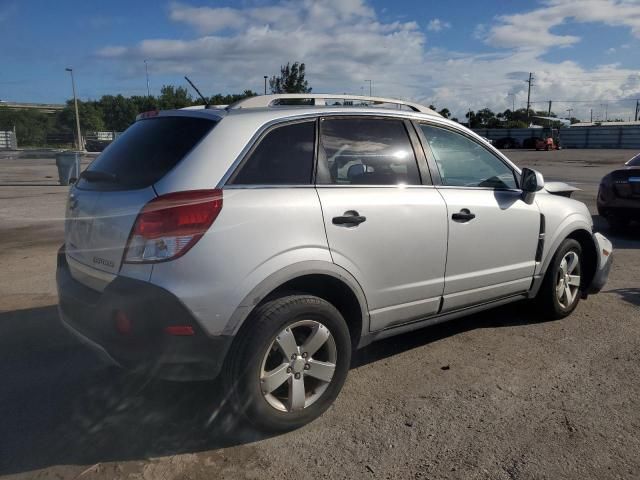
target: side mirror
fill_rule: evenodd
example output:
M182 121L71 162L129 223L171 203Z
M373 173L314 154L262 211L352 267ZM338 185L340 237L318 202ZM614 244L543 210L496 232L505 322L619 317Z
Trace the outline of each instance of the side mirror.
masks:
M524 193L529 194L537 192L544 188L544 180L543 175L539 172L535 170L527 168L523 168L521 175L521 188Z

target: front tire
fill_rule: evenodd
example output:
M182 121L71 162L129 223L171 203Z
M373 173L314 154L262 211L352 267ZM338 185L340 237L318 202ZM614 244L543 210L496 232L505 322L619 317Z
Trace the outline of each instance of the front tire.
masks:
M565 239L561 244L555 254L548 269L542 286L537 296L537 300L542 308L544 314L552 319L561 319L571 314L578 305L581 295L582 249L580 243L573 239Z
M232 350L228 367L225 372L225 386L231 393L232 407L246 417L254 426L263 431L276 432L292 430L310 422L324 413L335 400L345 381L351 361L351 339L345 320L335 307L323 299L310 295L301 294L284 296L264 303L257 308L246 321Z

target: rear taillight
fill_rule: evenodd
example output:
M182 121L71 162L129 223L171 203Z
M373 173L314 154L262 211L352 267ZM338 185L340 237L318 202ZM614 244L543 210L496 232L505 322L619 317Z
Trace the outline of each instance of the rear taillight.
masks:
M175 259L186 253L204 234L214 221L222 209L222 189L213 190L197 190L173 193L157 197L145 205L136 220L131 232L124 259L124 263L148 263L165 261Z

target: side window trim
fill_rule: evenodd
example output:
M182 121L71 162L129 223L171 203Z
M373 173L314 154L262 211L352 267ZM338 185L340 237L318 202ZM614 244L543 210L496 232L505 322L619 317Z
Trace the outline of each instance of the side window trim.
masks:
M348 115L340 114L334 115L330 114L328 115L320 115L317 119L316 139L318 144L315 161L316 165L314 170L317 174L314 179L315 187L362 188L397 188L397 185L378 185L374 184L370 185L347 185L333 184L328 169L326 154L322 145L320 123L322 120L341 119L364 119L393 120L402 122L413 152L417 167L420 184L416 185L407 185L406 187L434 186L430 171L424 166L425 158L424 150L420 148L415 126L411 125L411 120L401 115L368 115L356 114Z
M414 126L417 132L423 147L429 168L435 185L442 188L475 189L510 191L521 191L520 184L520 176L516 170L488 148L469 135L464 132L453 129L446 126L425 121L414 121ZM443 185L439 170L435 158L434 154L424 133L419 125L424 125L435 128L439 128L463 136L477 145L481 147L491 155L502 163L506 168L512 172L517 189L509 188L481 187L477 186L457 186Z
M241 156L240 161L236 161L230 173L226 174L223 183L224 188L230 188L234 189L245 188L260 188L264 187L275 188L301 188L306 187L313 188L315 183L315 179L317 164L317 147L319 140L318 117L312 117L308 118L302 118L291 120L287 120L275 123L265 128L252 138L249 145ZM314 121L315 141L315 146L313 156L312 175L309 183L301 184L252 184L244 185L232 183L264 139L268 135L275 130L279 128L302 123L310 123Z

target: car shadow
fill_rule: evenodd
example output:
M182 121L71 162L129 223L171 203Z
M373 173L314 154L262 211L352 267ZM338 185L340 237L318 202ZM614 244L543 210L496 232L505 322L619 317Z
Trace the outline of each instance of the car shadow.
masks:
M621 288L619 289L614 289L605 291L604 293L613 293L617 295L624 301L631 304L636 306L640 306L640 288Z
M541 319L539 314L535 308L531 308L531 303L524 301L506 305L472 315L449 321L413 331L373 343L355 353L351 368L355 368L370 363L444 339L461 333L480 328L487 328L510 327L540 323L551 320Z
M3 353L0 375L3 384L0 399L0 410L3 420L0 427L0 475L27 472L56 465L93 465L99 462L137 460L153 457L220 449L267 438L237 419L224 404L227 400L219 382L171 382L146 378L104 365L95 354L72 337L58 322L56 306L0 313L0 349ZM532 323L538 320L521 304L513 304L495 310L442 324L374 343L355 354L352 369L475 328L512 326Z
M94 353L76 340L59 323L55 306L0 313L0 350L3 354L0 369L2 384L0 396L0 475L32 471L55 465L92 465L99 462L144 459L150 457L217 449L250 442L265 438L237 420L225 406L226 400L218 382L171 382L146 378L103 364Z

